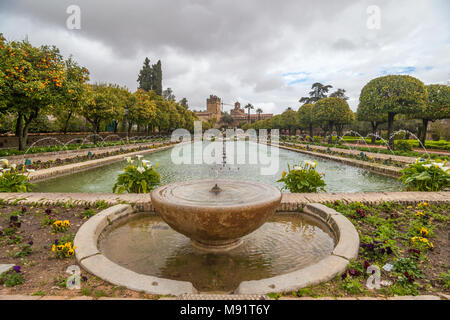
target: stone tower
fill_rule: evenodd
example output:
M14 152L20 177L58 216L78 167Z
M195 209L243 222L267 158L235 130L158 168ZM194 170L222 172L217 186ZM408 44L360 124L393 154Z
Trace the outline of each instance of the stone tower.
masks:
M220 98L214 95L210 95L209 99L208 97L207 100L207 112L211 113L216 119L217 124L221 119L221 102Z

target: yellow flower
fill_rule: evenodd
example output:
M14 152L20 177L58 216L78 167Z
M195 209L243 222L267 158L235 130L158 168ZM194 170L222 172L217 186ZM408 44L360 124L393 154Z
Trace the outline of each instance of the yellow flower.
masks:
M69 256L72 256L74 254L74 250L73 249L69 249L71 250L67 250L69 251L67 252Z
M418 238L419 237L417 237L412 237L411 240L414 244L415 242Z
M434 246L432 242L429 242L429 246L430 248L434 248Z
M419 240L424 243L428 243L428 239L421 237L420 236Z
M412 209L414 207L411 206L407 206L407 209Z
M428 230L423 227L422 227L420 231L420 234L423 236L427 236L429 234Z
M56 248L55 244L53 244L52 247L51 251L54 252L55 252Z
M415 214L417 216L425 216L424 212L420 211Z
M285 172L287 171L283 171L282 175L282 179L284 179L287 173Z
M64 249L64 245L58 245L57 247L57 251L62 251Z

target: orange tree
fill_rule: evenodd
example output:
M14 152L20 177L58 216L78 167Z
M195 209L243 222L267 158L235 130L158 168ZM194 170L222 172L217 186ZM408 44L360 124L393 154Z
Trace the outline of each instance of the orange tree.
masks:
M136 124L141 127L149 126L150 121L156 116L156 101L152 100L150 94L142 89L138 89L129 99L134 99L134 103L129 103L128 128L128 132L130 132L132 125Z
M92 84L94 85L89 85L87 93L87 102L81 107L81 115L91 124L92 132L95 134L94 139L95 144L97 141L97 136L100 131L100 127L102 123L118 119L122 119L124 112L125 100L122 99L121 92L123 89L116 85L108 84Z
M348 104L345 99L334 97L329 97L327 98L323 98L316 102L315 107L315 113L317 121L322 123L327 129L330 133L328 142L332 144L332 137L333 127L335 127L338 135L342 135L342 130L344 125L352 122L354 118L354 115L350 108Z
M414 118L421 119L423 124L422 131L421 141L424 146L425 144L426 136L428 124L429 121L433 121L441 119L446 119L450 118L450 86L446 85L438 84L427 85L428 100L425 106L424 112L420 113L414 114Z
M395 115L400 114L410 115L423 112L425 111L425 107L428 97L427 90L424 84L419 80L413 77L406 75L388 75L371 80L362 90L360 96L360 104L373 108L373 113L380 115L387 115L388 129L389 147L394 149L394 141L392 135L392 127Z
M52 114L56 116L58 120L60 120L62 124L62 130L66 135L70 119L76 114L80 112L82 108L88 101L88 86L86 82L89 81L89 69L79 66L71 57L64 62L65 66L66 81L62 82L62 88L61 92L62 98L52 109Z
M27 140L29 127L33 120L37 118L40 113L46 112L49 106L57 103L62 100L63 85L66 80L63 61L58 49L56 47L42 46L38 48L33 46L27 41L15 42L17 41L6 42L1 35L0 48L0 67L2 79L1 85L2 97L2 111L14 114L16 118L16 135L19 139L19 150L24 150Z

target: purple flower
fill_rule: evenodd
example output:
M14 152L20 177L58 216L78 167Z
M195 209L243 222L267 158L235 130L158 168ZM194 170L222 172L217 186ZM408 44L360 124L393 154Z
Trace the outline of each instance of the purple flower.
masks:
M52 210L49 208L48 207L45 211L46 214L48 215L52 214Z
M390 248L392 247L387 247L386 249L386 253L389 255L393 253L392 249Z
M33 245L33 241L31 240L27 243L31 246Z
M10 216L10 223L12 223L18 221L18 216L16 215L12 215L14 216Z
M359 271L353 268L350 268L352 269L348 269L350 270L348 271L351 276L359 276L360 272L359 274Z
M356 209L356 214L357 212L362 219L364 216L365 218L366 214L365 210L358 208L360 209Z
M364 262L364 269L367 269L370 265L370 264L366 259Z
M84 283L85 282L89 279L85 276L82 276L81 279Z
M27 211L27 208L24 206L23 205L21 209L23 213Z
M16 264L13 268L13 269L16 273L20 273L21 271L21 267L17 265Z
M382 253L382 255L386 252L385 248L380 248L379 251L381 255Z

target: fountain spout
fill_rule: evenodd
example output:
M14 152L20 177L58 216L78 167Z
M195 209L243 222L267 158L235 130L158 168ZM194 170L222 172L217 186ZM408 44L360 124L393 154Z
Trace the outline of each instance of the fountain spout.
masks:
M212 188L211 188L210 192L212 192L216 194L216 195L222 191L222 189L217 185L219 184L214 184L216 185Z

